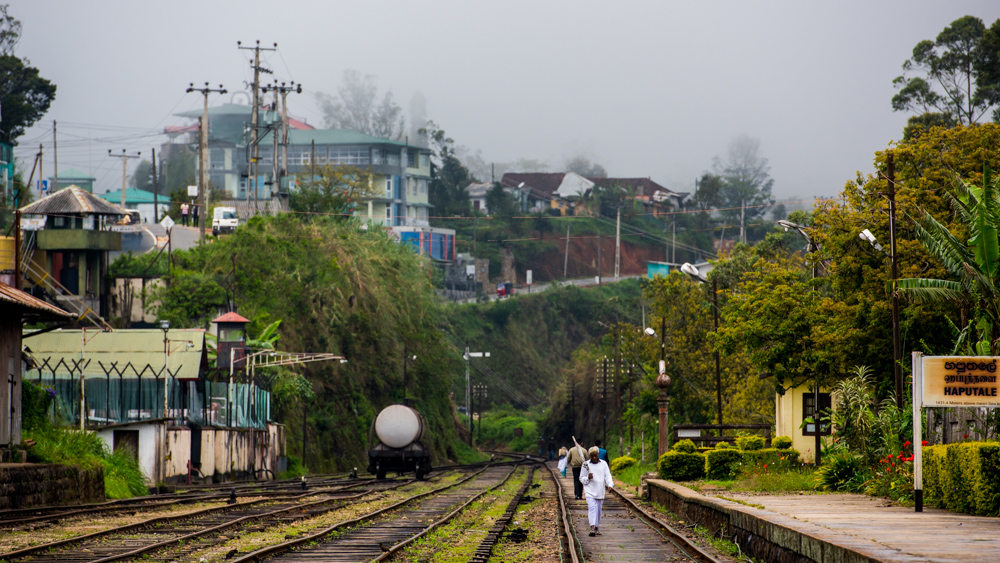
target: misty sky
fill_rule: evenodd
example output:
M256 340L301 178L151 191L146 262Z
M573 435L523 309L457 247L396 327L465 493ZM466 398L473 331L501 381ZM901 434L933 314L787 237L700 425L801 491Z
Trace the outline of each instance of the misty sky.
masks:
M857 170L871 171L873 153L899 137L908 115L891 111L892 81L918 41L935 37L947 24L964 15L975 15L989 24L1000 16L1000 1L791 2L396 2L282 2L13 0L9 12L24 23L18 51L59 87L50 112L21 138L17 154L29 169L40 141L45 145L45 176L51 175L52 119L59 121L59 169L74 167L98 177L98 193L120 187L121 163L107 156L108 149L148 152L163 141L162 127L189 122L171 114L200 107L202 96L183 92L190 81L241 90L252 77L246 52L237 50L236 41L279 46L265 61L279 79L303 83L305 93L288 96L292 115L321 126L322 115L312 94L335 91L345 68L377 75L381 89L391 89L405 111L416 91L425 96L428 116L458 142L497 162L526 158L544 160L556 171L570 157L581 153L604 165L611 176L645 176L684 192L740 132L760 138L763 153L769 160L777 198L835 195Z

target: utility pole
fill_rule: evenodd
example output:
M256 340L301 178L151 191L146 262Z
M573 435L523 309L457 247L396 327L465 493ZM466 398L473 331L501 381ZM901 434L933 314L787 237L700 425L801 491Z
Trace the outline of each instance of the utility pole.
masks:
M566 241L564 261L564 278L568 277L567 276L568 268L568 255L570 239L570 225L567 223Z
M621 207L620 203L617 209L616 234L615 263L615 272L614 276L616 282L619 281L620 273L620 235L621 213Z
M43 146L40 142L39 146L38 159L39 183L40 187L44 183L43 166L44 162L43 155ZM41 193L38 194L41 196Z
M261 47L258 39L254 47L242 47L241 41L236 42L239 50L254 50L254 58L251 66L254 72L254 77L252 87L252 107L250 131L250 142L248 146L248 189L253 185L255 205L257 200L258 190L257 182L258 152L257 144L258 140L259 101L260 85L260 73L273 74L272 70L260 66L260 51L276 51L277 43L273 43L273 48Z
M138 152L134 155L130 155L126 154L126 150L122 148L122 155L113 154L109 148L108 153L108 157L122 158L122 183L120 205L123 209L126 207L126 197L127 171L127 160L133 158L137 159L140 158L141 152Z
M205 88L195 88L193 83L186 89L186 93L197 92L203 93L204 103L203 116L201 120L199 140L199 196L200 202L199 225L200 238L205 238L205 219L207 208L208 172L209 163L208 148L209 125L208 102L208 97L210 93L216 92L225 95L228 91L220 84L218 89L209 88L209 83L205 82Z
M608 400L607 396L608 370L608 362L606 356L602 359L602 375L603 373L602 382L602 443L606 445L607 443L607 404Z
M619 451L620 455L624 456L623 443L622 414L621 407L621 388L620 384L621 368L621 361L619 345L619 324L616 320L614 335L615 341L615 359L614 386L616 406L618 417Z
M58 190L58 163L57 140L57 125L55 120L53 120L53 148L54 170L54 185L50 188L50 193Z
M715 365L717 404L717 424L722 425L723 421L721 390L720 357L717 348L714 352ZM714 329L717 334L718 328L718 313L717 290L717 278L713 277L712 283L713 285L713 319ZM721 428L720 433L721 436Z
M889 211L891 276L892 290L892 322L893 344L893 366L895 393L895 401L898 408L903 408L903 388L900 362L901 358L901 348L899 324L899 306L897 282L898 277L896 244L895 221L896 204L895 199L895 172L893 154L890 150L887 156L887 170ZM818 422L816 426L817 434L819 431Z
M597 262L598 270L598 285L601 286L602 284L602 270L601 247L601 236L599 233L597 236L597 250L598 258Z
M288 86L284 83L264 87L262 92L266 93L270 90L275 91L275 106L277 106L277 96L281 96L281 109L280 138L277 128L272 127L273 143L273 183L272 190L280 194L281 178L287 176L288 118L287 94L291 92L302 93L302 86L292 81ZM278 149L279 145L281 149L280 162L278 156Z
M158 201L157 169L156 163L155 147L152 150L152 180L153 184L154 206L154 214L153 218L155 223L159 223L159 218L158 214L159 210Z
M676 263L676 221L672 221L672 233L671 254L671 263Z
M740 242L746 244L745 227L745 200L741 200L740 230Z

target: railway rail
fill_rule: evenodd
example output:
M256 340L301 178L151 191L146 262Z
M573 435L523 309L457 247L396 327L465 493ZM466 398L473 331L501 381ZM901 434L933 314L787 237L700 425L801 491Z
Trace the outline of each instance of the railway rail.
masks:
M185 514L156 517L139 522L0 554L0 560L13 561L31 557L33 562L64 561L88 561L105 563L130 559L187 544L190 550L207 548L211 543L190 544L194 540L217 537L225 531L263 521L278 520L285 523L312 517L340 508L350 501L359 499L374 492L380 492L404 485L413 481L385 480L377 483L371 480L372 489L351 494L349 490L361 484L356 483L336 489L314 490L286 496L282 499L266 498L207 508ZM303 502L306 498L321 495L327 496L319 500ZM172 553L171 560L177 555Z
M233 560L233 563L249 563L267 559L276 563L289 563L321 560L329 562L383 561L450 520L478 499L504 485L517 470L520 464L516 463L508 468L508 464L491 464L455 483L410 497L392 505L350 520L344 521L314 533L253 552Z
M177 505L231 499L235 490L236 497L245 496L282 498L299 495L306 490L312 490L318 493L334 485L339 491L354 488L373 483L373 479L314 478L305 482L305 490L300 480L295 480L297 484L293 486L283 483L277 486L267 482L259 482L254 486L243 485L225 488L220 488L219 492L209 492L198 494L171 494L155 495L83 505L20 509L0 511L0 528L8 528L54 522L74 517L124 511L152 511Z
M572 498L572 477L561 477L554 468L554 464L547 465L558 487L560 540L566 557L574 563L613 558L617 561L692 561L702 563L720 563L715 558L698 547L656 515L614 488L605 498L600 528L601 535L589 537L589 526L585 501Z

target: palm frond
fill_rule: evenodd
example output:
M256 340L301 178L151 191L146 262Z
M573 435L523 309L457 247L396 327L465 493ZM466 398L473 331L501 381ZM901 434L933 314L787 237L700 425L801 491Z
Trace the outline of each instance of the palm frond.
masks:
M913 220L918 239L933 256L938 259L949 272L956 276L963 276L965 263L975 263L975 258L970 250L961 242L952 235L948 229L927 212L924 211L924 223Z
M948 280L921 278L906 278L897 281L897 287L901 294L916 302L925 303L948 301L962 301L966 299L966 293L961 283Z

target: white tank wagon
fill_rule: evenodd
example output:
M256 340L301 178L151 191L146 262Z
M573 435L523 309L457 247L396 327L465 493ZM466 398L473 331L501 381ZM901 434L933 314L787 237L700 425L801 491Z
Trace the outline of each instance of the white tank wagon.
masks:
M371 427L370 440L374 445L369 451L368 473L376 474L379 479L385 478L387 472L393 471L401 473L414 472L417 479L421 479L431 471L430 453L421 443L426 425L424 418L414 409L406 405L394 404L383 409L374 420Z

